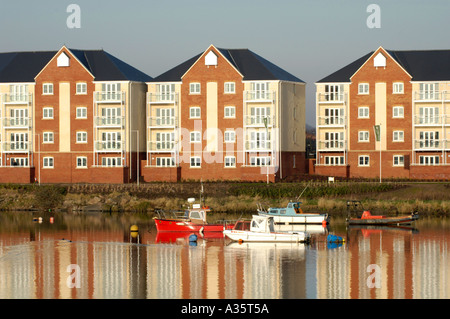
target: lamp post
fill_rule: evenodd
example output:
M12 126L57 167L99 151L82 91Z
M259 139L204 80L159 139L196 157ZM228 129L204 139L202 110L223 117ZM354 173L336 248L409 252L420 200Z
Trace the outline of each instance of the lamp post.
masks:
M381 124L374 126L375 137L377 142L380 142L379 146L380 150L380 156L379 160L380 162L379 166L380 170L380 183L382 183L382 153L381 136Z
M267 116L263 118L264 124L266 130L265 143L265 147L267 148L268 129L268 116ZM269 167L266 161L266 176L267 184L269 184ZM267 161L267 156L266 159ZM267 152L268 154L268 151Z
M140 172L139 157L140 150L139 143L139 130L132 130L132 132L136 133L136 154L137 160L136 158L137 170L137 176L136 174L137 180L137 185L139 188L140 184L140 174L139 176ZM131 163L131 160L130 161Z

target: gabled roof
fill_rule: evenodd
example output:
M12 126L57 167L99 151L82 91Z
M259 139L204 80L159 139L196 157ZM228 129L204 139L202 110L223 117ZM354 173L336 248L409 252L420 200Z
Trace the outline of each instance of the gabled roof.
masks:
M297 82L303 82L303 81L267 60L248 49L230 49L216 48L228 61L232 65L243 75L243 80L257 81L272 80L277 80ZM189 69L203 54L203 52L197 55L162 74L154 78L152 82L180 82L182 77Z
M407 51L385 50L402 68L412 76L412 81L439 81L450 80L450 50L427 50ZM351 82L351 78L360 67L371 57L374 52L371 52L358 59L339 70L316 82L318 83L337 82Z
M68 49L83 65L94 76L96 81L133 81L146 82L151 80L151 77L108 53L102 50L84 50ZM30 82L34 82L36 77L39 73L59 51L42 51L38 52L22 52L0 53L0 82L7 83Z

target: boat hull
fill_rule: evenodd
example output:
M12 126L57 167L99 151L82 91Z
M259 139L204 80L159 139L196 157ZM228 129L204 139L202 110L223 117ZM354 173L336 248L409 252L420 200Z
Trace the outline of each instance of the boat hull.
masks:
M310 241L310 236L308 233L302 232L276 233L272 232L268 233L264 232L243 231L239 230L226 230L223 232L225 236L233 241L246 242L287 242L294 243L292 242L301 243Z
M418 217L417 215L408 215L410 216L396 217L371 218L363 219L365 218L356 218L350 219L347 221L349 225L405 225L410 224L419 218Z
M188 220L163 219L155 219L155 224L158 231L183 232L222 232L226 229L231 229L233 225L215 224L202 224L194 223Z
M273 217L275 225L295 225L314 224L318 224L322 225L324 222L328 222L328 214L300 214L293 216L282 216L264 213L259 213L259 215L264 216L269 216Z

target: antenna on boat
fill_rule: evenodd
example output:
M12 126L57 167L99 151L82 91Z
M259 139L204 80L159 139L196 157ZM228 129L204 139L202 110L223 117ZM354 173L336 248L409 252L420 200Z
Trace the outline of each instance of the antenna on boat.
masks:
M297 198L296 201L299 201L300 198L309 186L309 184L312 182L309 182L301 193Z

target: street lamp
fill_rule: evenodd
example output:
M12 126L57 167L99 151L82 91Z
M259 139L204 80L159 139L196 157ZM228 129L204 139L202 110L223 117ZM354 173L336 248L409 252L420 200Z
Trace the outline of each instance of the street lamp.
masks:
M140 150L139 143L139 130L130 130L135 133L136 133L136 154L137 160L136 158L137 166L137 185L139 188L140 184L139 177L140 172L139 157ZM131 160L130 161L131 163Z

